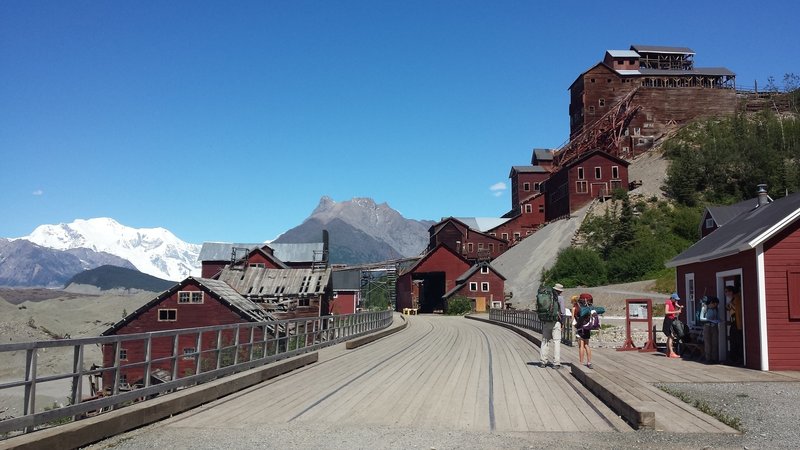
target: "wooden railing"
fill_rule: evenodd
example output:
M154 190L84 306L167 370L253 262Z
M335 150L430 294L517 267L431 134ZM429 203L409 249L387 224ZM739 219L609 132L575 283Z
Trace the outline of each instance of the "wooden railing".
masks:
M25 352L24 378L0 381L0 397L12 398L20 396L22 416L14 417L7 410L0 415L0 438L74 420L174 391L335 344L388 327L392 322L392 310L341 315L161 331L155 332L90 338L27 342L0 345L0 354L12 356L17 352ZM55 351L72 348L71 372L42 375L44 368L37 362L40 352ZM44 385L51 386L58 381L71 384L71 389L64 395L69 404L65 406L36 405L36 390ZM88 346L99 346L112 349L114 363L107 367L86 367L84 357ZM83 385L87 375L111 381L99 394L84 399ZM143 359L132 361L121 358L120 350L135 345L143 346L145 350ZM128 386L122 375L131 368L144 373L142 385ZM168 356L154 355L153 340L170 341L172 350ZM195 341L198 345L189 353L181 352L179 342ZM194 369L185 374L178 370L179 364L188 360L193 361ZM151 384L151 377L158 372L169 375L158 384ZM202 343L213 342L211 346Z

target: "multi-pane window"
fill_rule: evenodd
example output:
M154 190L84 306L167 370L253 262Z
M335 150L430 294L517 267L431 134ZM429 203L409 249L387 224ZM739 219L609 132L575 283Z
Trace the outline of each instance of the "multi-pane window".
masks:
M490 244L486 244L488 245L488 249L490 253L493 253L494 251L494 244L492 243L488 243Z
M604 107L605 105L605 99L602 98L598 100L598 103L600 107Z
M249 267L254 268L264 268L266 267L265 263L251 263L250 262Z
M473 243L468 243L467 246L467 250L469 253L473 252Z
M525 182L524 184L523 182L523 190L527 192L528 191L530 191L530 184L529 182Z
M545 212L545 206L542 204L540 204L538 209L540 214Z
M310 301L309 297L301 297L298 301L298 306L302 307L306 307L310 306Z
M119 351L119 359L123 361L128 359L128 356L127 349L121 348Z
M594 114L595 112L595 108L593 105L588 107L588 113L590 114Z
M158 309L158 321L177 321L177 309Z
M588 192L588 186L587 181L576 181L576 193L580 194L584 194Z
M705 228L713 228L715 224L713 218L709 218L705 220Z
M533 188L535 192L540 192L541 190L541 186L539 182L534 182L534 186Z
M178 296L178 303L203 303L203 291L179 291Z
M489 292L489 282L481 282L481 291L484 292Z
M531 213L532 211L532 205L530 204L526 204L525 207L525 213Z
M197 351L194 347L185 347L187 348L183 348L183 359L186 360L190 360L195 359L195 355L193 354Z
M515 241L519 241L521 236L522 235L518 232L514 232L513 235Z
M509 237L509 234L507 233L501 233L501 237L502 239L507 241Z

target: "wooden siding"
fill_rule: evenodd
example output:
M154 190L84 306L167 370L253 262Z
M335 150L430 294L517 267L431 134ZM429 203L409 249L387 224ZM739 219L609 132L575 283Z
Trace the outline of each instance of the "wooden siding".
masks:
M510 245L515 245L514 233L518 233L522 239L538 230L541 225L545 223L545 195L539 195L519 204L519 214L503 224L495 228L487 231L502 239L504 233L507 234ZM530 213L526 213L526 205L530 205L531 209Z
M767 322L770 370L800 370L800 351L797 346L800 341L800 318L791 318L789 306L790 296L790 282L789 273L800 271L800 222L796 222L767 242L764 246ZM794 291L796 297L800 292ZM800 286L792 286L797 290Z
M535 189L536 183L544 183L549 177L551 173L522 173L514 172L511 178L512 208L518 207L520 201L540 191ZM525 183L529 183L529 189L525 191Z
M358 291L336 291L336 295L331 299L330 313L342 315L355 313L357 308Z
M721 297L720 310L724 311L725 301L721 292L717 291L717 283L716 274L723 271L742 269L742 288L741 295L744 312L744 332L746 367L754 369L760 369L760 354L759 296L755 250L749 250L738 254L710 261L691 264L677 267L677 291L682 299L687 299L684 280L687 273L694 273L696 298L700 298L704 295L712 295ZM687 308L683 310L682 320L686 321ZM720 340L727 334L727 327L725 332L720 331Z
M213 278L231 261L202 261L201 278Z
M545 196L545 217L548 222L569 214L588 204L591 200L601 197L609 197L615 186L627 191L629 186L628 167L603 152L598 152L586 158L575 162L555 173L547 182ZM617 178L612 177L613 167L617 167ZM595 177L595 168L600 168L600 178ZM583 172L583 178L578 177L581 168Z
M463 296L474 300L479 297L483 297L486 299L487 311L493 301L501 301L501 307L504 307L504 280L491 270L485 275L478 270L464 282L461 289L455 293L455 296ZM485 282L489 283L489 290L485 292L481 290L481 283ZM476 290L470 290L470 283L476 283Z
M470 264L456 254L446 246L442 245L437 247L434 251L425 256L412 270L400 276L397 283L397 290L396 309L401 312L403 308L408 308L412 307L412 281L416 275L428 273L443 273L445 285L442 294L451 290L455 285L455 280L470 268Z

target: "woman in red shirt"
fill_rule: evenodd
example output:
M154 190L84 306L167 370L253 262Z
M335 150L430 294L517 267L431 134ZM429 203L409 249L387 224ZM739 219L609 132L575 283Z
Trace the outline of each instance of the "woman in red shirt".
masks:
M683 307L679 305L680 297L674 292L665 304L665 316L662 329L663 333L667 336L667 357L674 358L681 358L673 349L673 340L672 323L679 316L682 311Z

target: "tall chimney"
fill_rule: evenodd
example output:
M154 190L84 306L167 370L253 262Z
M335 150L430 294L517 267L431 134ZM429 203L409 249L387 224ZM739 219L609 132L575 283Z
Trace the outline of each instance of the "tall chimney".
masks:
M758 190L758 207L760 207L769 203L769 200L767 190L767 185L765 184L759 184L758 186L757 184Z

